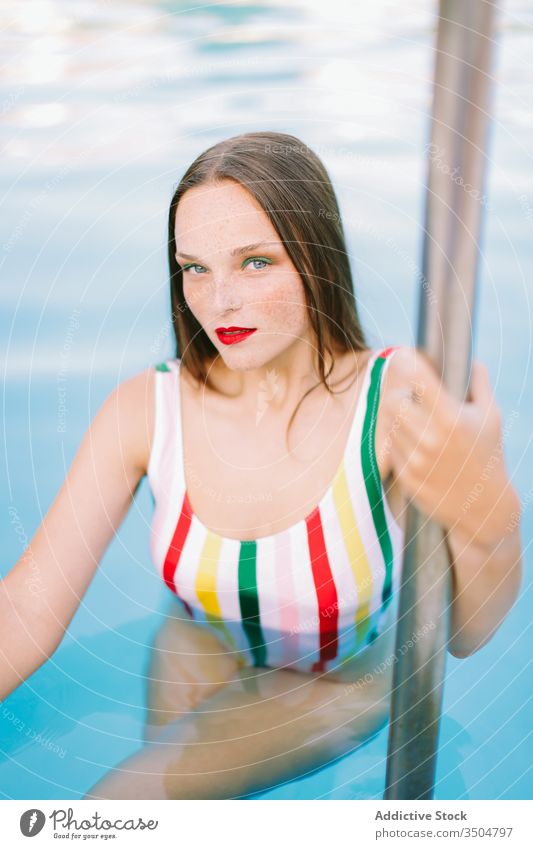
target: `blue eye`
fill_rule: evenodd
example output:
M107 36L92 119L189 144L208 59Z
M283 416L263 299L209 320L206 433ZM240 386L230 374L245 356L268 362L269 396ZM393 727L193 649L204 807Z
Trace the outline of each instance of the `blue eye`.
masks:
M244 261L241 267L246 268L249 263L263 263L262 267L258 268L258 267L254 265L255 270L263 270L265 266L271 264L271 260L263 257L250 257Z
M201 269L206 270L203 266L196 264L189 264L182 267L182 271L188 271L194 268L195 269ZM195 272L195 274L200 272Z

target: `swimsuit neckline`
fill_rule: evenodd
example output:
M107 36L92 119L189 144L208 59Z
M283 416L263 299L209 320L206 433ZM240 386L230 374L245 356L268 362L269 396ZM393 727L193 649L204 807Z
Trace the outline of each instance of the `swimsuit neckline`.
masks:
M358 417L359 409L363 401L366 378L372 364L380 352L379 350L371 353L363 371L360 388L343 453L339 464L325 492L317 504L309 514L286 528L276 532L245 540L224 536L208 528L202 521L192 507L189 497L185 476L185 467L181 389L180 379L181 375L181 357L177 361L178 407L178 413L180 444L180 461L182 465L183 472L182 476L184 493L183 501L185 510L193 517L202 530L218 540L224 541L235 544L248 545L263 541L272 540L287 534L297 528L306 528L313 519L320 511L330 496L338 477L342 472L347 454L352 443L355 426Z

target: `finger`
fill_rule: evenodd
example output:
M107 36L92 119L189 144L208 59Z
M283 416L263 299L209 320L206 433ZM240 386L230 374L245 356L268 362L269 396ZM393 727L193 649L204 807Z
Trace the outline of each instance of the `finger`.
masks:
M469 396L468 400L481 406L486 409L496 404L487 367L480 360L474 360L472 363L471 375L468 394Z

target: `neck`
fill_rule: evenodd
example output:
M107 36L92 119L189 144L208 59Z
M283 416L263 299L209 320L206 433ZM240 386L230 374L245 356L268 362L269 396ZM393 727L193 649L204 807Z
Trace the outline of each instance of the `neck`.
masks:
M315 347L305 340L298 339L293 345L258 368L249 369L245 371L228 368L220 356L215 362L210 371L210 376L218 391L235 402L244 415L255 417L267 408L270 414L278 418L289 417L304 394L320 380L318 369L318 357ZM327 383L332 385L334 381L341 380L348 373L352 376L355 360L352 352L338 353L333 360L333 369ZM332 364L330 357L325 353L323 370L327 373Z

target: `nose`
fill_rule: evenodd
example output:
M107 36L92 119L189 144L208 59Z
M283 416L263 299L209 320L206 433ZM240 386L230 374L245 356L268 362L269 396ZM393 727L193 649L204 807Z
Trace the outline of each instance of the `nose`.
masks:
M238 289L231 275L229 275L214 280L213 302L214 307L218 312L223 313L229 310L238 310L242 305L242 298L239 294Z

